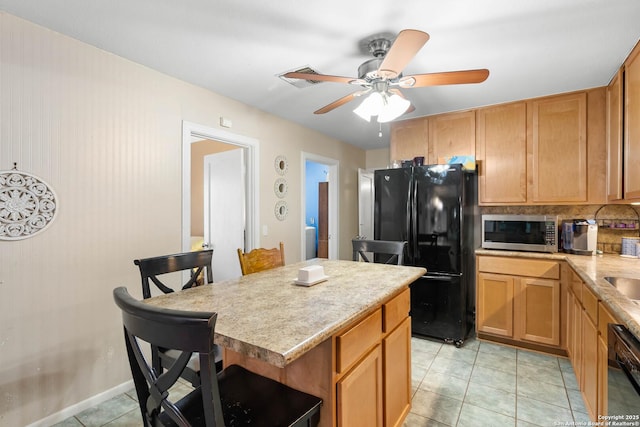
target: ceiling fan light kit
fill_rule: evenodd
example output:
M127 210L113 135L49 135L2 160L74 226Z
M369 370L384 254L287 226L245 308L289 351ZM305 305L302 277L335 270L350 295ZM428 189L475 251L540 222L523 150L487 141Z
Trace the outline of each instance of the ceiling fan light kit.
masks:
M410 102L396 94L390 94L387 92L380 92L374 91L353 111L359 116L369 122L372 116L377 116L378 123L385 123L395 119L405 113L410 106Z
M368 95L354 111L359 117L371 122L371 117L376 116L379 123L391 121L415 109L403 95L399 88L405 89L438 85L480 83L488 79L489 71L485 69L445 72L402 76L402 71L429 39L429 34L418 30L407 29L400 32L393 42L384 36L376 37L368 41L369 52L375 57L360 65L358 69L358 78L296 72L285 73L284 77L292 79L303 79L360 85L364 89L341 98L315 111L314 114L324 114L360 96Z

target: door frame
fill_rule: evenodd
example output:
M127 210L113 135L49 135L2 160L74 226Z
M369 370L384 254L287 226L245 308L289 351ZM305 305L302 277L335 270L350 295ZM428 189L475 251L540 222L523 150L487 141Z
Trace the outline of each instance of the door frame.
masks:
M306 214L305 210L306 192L306 162L307 160L328 166L329 172L329 196L328 194L329 204L328 218L329 226L329 236L328 259L338 259L339 255L339 248L338 244L339 240L339 181L339 160L334 159L315 154L302 151L301 154L301 204L301 218L300 222L301 238L300 249L301 259L304 259L306 244L306 233L304 232L306 225Z
M259 140L224 130L213 128L182 120L182 127L182 248L185 252L190 250L191 210L191 144L195 138L214 140L243 148L245 152L246 178L246 223L245 244L249 247L259 247L259 190Z

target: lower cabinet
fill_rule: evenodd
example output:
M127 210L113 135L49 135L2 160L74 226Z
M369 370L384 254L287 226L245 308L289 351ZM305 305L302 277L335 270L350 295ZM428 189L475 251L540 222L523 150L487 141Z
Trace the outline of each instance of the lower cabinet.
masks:
M334 377L336 381L336 417L337 425L343 427L401 427L411 407L411 322L409 317L410 301L410 291L407 289L382 305L382 307L335 337L336 348Z
M366 356L346 375L337 383L337 408L338 426L366 427L383 426L383 416L382 393L383 388L382 367L382 355L381 346L378 345Z
M616 323L616 319L609 312L604 305L575 272L571 271L571 281L567 294L567 352L575 373L577 380L588 414L593 422L599 421L599 415L609 415L607 410L608 358L608 323Z
M597 419L596 413L597 409L598 378L597 374L598 364L598 332L596 326L586 311L582 311L582 352L581 389L584 397L585 405L592 420Z
M411 407L411 382L406 380L411 377L411 319L407 317L398 327L383 340L384 370L384 393L385 425L390 427L395 426L401 426L404 419L408 413Z
M529 260L517 258L479 256L478 260L477 289L477 333L487 334L516 341L533 343L556 347L560 346L560 270L558 262L542 260Z

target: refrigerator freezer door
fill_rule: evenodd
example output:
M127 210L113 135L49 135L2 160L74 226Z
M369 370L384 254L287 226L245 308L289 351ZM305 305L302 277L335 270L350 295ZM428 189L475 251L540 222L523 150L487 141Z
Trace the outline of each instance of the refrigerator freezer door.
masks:
M443 272L457 274L462 272L461 260L462 244L461 246L463 172L460 165L434 165L415 168L414 176L415 182L415 223L416 235L414 246L415 257L413 261L414 265L425 267L430 272Z
M468 311L465 302L466 298L463 278L459 275L428 275L416 281L410 285L411 293L411 305L412 333L416 335L439 339L453 343L457 346L461 345L473 327L473 312Z

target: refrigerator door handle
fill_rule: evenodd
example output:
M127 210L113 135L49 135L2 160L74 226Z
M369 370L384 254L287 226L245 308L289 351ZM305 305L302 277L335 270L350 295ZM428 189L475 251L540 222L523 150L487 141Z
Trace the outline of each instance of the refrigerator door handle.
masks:
M410 176L408 189L407 190L407 201L405 211L406 211L405 220L406 239L408 243L406 248L407 252L407 259L403 262L408 265L412 265L414 257L413 249L412 226L412 208L411 210L412 201L413 175L412 173Z
M412 174L413 183L412 187L413 189L413 193L411 199L412 212L411 219L411 234L410 234L412 238L410 242L412 246L412 264L415 265L415 262L419 255L418 240L418 226L417 222L418 212L418 185L419 181L417 179L413 179L414 175Z

